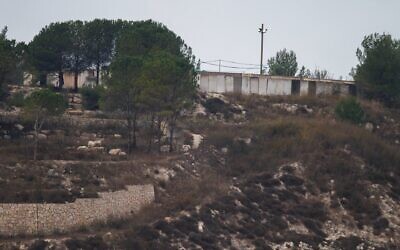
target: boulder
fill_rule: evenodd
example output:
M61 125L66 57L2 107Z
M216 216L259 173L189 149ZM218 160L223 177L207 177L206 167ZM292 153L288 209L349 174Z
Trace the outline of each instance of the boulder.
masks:
M43 134L48 135L52 132L49 130L41 130L42 135Z
M118 139L123 137L119 134L114 134L114 138L118 138Z
M94 147L100 147L102 144L102 140L97 140L93 141L88 141L88 146L89 148Z
M369 131L369 132L373 132L374 129L374 125L371 123L369 122L365 124L365 129Z
M74 115L79 116L83 115L83 111L82 110L78 110L68 109L67 112L69 115Z
M91 151L103 151L106 149L103 147L99 147L95 146L97 147L89 147L88 149Z
M47 135L42 133L39 133L38 135L38 139L41 140L46 140L47 139Z
M126 156L127 154L126 153L121 151L119 154L119 156Z
M207 116L206 109L202 104L198 103L195 106L193 113L194 116L205 116L203 117Z
M14 127L18 129L20 131L22 131L24 128L24 126L20 124L15 124Z
M76 149L79 151L84 151L88 150L88 147L86 146L80 146Z
M170 151L170 146L168 145L164 145L160 147L160 151L164 153L166 153Z
M203 136L199 134L192 134L193 139L192 148L193 149L198 149L200 144L201 144L202 140L203 140Z
M191 148L191 146L189 145L182 145L182 151L185 152L189 152Z
M174 170L172 170L164 168L159 168L154 171L154 179L160 182L164 182L165 183L169 181L170 179L175 177L176 173Z
M109 154L112 155L121 155L119 154L123 151L120 149L111 149L110 151L109 149Z

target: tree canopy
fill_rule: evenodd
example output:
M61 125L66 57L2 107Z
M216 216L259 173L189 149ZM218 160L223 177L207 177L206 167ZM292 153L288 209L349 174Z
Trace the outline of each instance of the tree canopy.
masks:
M46 74L56 72L59 74L59 87L62 88L64 81L63 76L64 70L68 69L69 65L70 52L72 47L71 32L71 22L62 22L64 23L56 22L58 23L53 23L45 27L37 34L29 45L29 50L31 61L35 68L42 74Z
M24 50L24 43L18 43L14 40L9 40L7 37L7 31L9 30L5 26L0 33L0 101L5 97L7 90L5 84L10 83L10 82L15 83L21 79L17 75L19 71Z
M371 98L375 98L385 103L390 106L400 106L400 41L393 38L388 34L379 34L375 33L365 37L361 44L362 48L357 50L357 57L360 63L356 66L355 79L359 84L361 86L366 97Z
M276 56L269 59L268 61L269 73L270 75L287 76L295 76L296 73L298 69L298 65L296 55L293 51L288 51L284 49L278 52L277 52Z
M172 138L176 120L179 113L187 104L191 102L196 85L195 78L195 59L190 49L181 38L161 24L151 21L145 21L132 24L126 27L117 41L115 55L110 68L111 72L105 95L106 106L123 112L128 120L128 130L133 132L128 136L132 136L132 147L135 147L136 117L141 113L148 113L152 118L151 120L159 125L164 121L168 122L170 131L170 138ZM170 141L171 149L173 143Z

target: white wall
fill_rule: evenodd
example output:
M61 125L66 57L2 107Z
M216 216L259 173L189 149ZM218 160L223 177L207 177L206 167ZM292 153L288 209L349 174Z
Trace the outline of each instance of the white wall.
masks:
M241 90L241 94L277 95L291 95L292 79L285 79L267 76L248 75L244 74L240 77L242 78ZM201 74L199 78L199 83L200 90L206 92L225 93L234 91L234 77L236 76L223 73L214 73L212 74ZM333 94L333 86L340 86L341 95L349 95L349 85L344 83L332 82L326 82L316 81L316 95L329 95ZM300 96L308 95L309 89L309 81L300 80ZM52 81L58 81L56 74L52 80L50 76L49 77Z
M261 76L259 80L259 94L261 95L265 95L267 94L268 78L264 76Z
M209 90L209 76L207 75L200 75L200 80L199 84L200 90L204 92L208 92Z
M234 77L232 76L225 76L225 84L226 92L233 92L234 88L233 85L234 87Z
M309 83L308 81L300 81L300 94L301 96L305 96L308 95Z
M250 77L248 76L243 76L242 81L242 93L245 94L250 94Z
M290 95L291 93L291 80L279 79L269 79L268 81L268 85L267 94L270 95Z
M250 80L250 94L258 94L259 92L259 78L257 77L251 77Z

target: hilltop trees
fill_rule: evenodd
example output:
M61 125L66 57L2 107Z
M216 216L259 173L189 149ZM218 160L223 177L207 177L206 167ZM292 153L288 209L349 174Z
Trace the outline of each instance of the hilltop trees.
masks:
M6 95L7 90L6 85L8 83L12 83L21 82L22 76L22 72L21 70L23 57L24 53L25 45L24 43L16 43L15 40L11 40L7 39L7 27L4 27L0 33L0 100L2 100Z
M69 63L69 55L71 50L72 44L70 32L71 28L68 22L62 23L53 23L45 27L35 36L33 40L29 45L29 49L30 57L34 66L40 74L46 74L54 72L58 72L59 84L58 88L62 88L64 84L64 80L63 75L65 70L68 69Z
M98 86L99 82L101 68L105 65L110 63L112 58L119 27L120 29L121 22L116 23L110 20L100 19L96 19L92 21L85 24L84 29L86 43L87 57L90 65L93 65L96 69L96 83Z
M400 40L393 39L389 34L372 34L365 37L362 43L362 49L357 49L357 56L360 63L356 66L355 79L361 86L366 97L370 98L374 98L379 100L390 106L400 106Z
M84 25L83 21L76 21L74 22L69 22L69 33L71 44L67 53L68 59L68 67L74 74L74 90L78 92L78 77L81 72L88 68L89 64L87 49L88 47L85 34Z
M180 112L185 106L190 104L195 88L195 60L190 48L186 45L182 39L162 25L153 21L137 22L126 28L117 42L116 54L110 66L111 74L103 100L104 106L112 110L120 111L127 118L129 145L129 151L136 146L137 117L145 113L150 117L151 122L150 126L157 138L160 146L160 132L163 122L167 122L169 130L169 139L170 150L172 150L172 142L177 119Z
M268 60L269 72L270 75L289 76L295 76L296 73L298 69L298 65L296 55L293 51L288 51L284 49L278 52L277 52L276 56L271 58Z
M99 83L100 72L103 66L110 64L115 46L115 41L124 22L116 22L108 20L101 20L97 19L91 22L73 21L52 23L41 30L34 38L29 47L31 62L40 75L46 75L57 71L59 79L59 89L64 85L63 73L67 70L73 72L75 76L74 83L75 92L78 89L77 80L79 73L92 66L96 68L96 83Z
M127 122L128 138L128 150L130 154L136 146L136 142L137 120L140 109L139 100L138 102L142 87L139 81L139 77L142 61L139 57L127 56L122 56L113 61L110 71L111 69L112 76L109 81L107 90L103 98L104 108L107 110L120 112Z
M4 97L6 92L5 81L10 73L11 73L16 63L15 56L13 52L14 47L14 43L11 41L7 40L6 34L7 32L7 27L4 27L0 34L0 99L1 101Z
M176 122L181 110L190 106L196 89L195 80L195 68L193 62L184 57L180 57L164 51L154 52L145 62L142 71L142 82L144 86L142 97L145 105L152 118L152 123L156 122L157 128L154 133L160 136L163 120L167 121L169 133L169 142L170 150L173 151L173 141ZM157 137L157 142L161 139Z

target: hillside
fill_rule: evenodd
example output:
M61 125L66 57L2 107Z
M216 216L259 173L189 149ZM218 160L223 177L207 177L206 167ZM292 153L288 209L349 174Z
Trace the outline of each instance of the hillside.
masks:
M120 190L129 185L149 183L155 185L156 202L127 220L110 219L107 223L92 225L67 234L57 232L39 239L29 236L3 237L0 244L4 249L398 249L400 232L400 113L373 102L360 101L367 118L361 125L339 120L334 111L339 97L281 97L198 95L196 107L186 112L179 122L176 140L178 150L172 153L152 151L147 153L145 140L139 141L139 148L130 156L125 154L111 155L109 151L116 148L126 153L125 122L112 115L99 112L85 112L81 115L66 116L60 121L47 123L43 129L38 161L32 161L29 135L33 128L18 117L18 110L3 110L1 114L0 165L1 203L23 203L38 202L59 203L70 202L80 198L97 197L98 192ZM99 145L89 147L89 141L99 141ZM146 133L139 129L140 134Z

